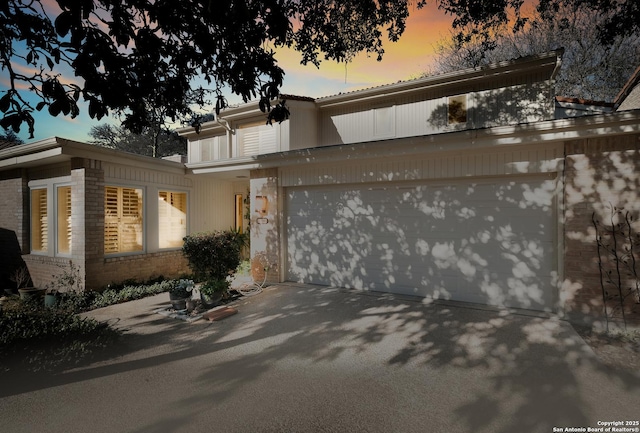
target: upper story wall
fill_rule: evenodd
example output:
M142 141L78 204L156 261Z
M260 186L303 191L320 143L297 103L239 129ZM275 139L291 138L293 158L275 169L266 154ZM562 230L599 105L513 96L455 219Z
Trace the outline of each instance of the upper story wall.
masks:
M291 150L429 135L468 129L476 129L549 120L555 117L554 78L560 64L561 50L543 54L492 65L396 83L317 99L294 97L286 100L291 117L280 124L266 125L264 114L259 111L256 102L225 110L220 115L218 120L204 124L199 135L191 127L178 132L189 139L189 164L203 164Z
M355 143L378 140L435 134L466 129L473 129L549 120L554 118L553 80L549 78L549 73L535 70L517 73L491 76L432 87L426 81L423 89L416 81L417 88L407 91L401 89L364 99L344 100L334 101L330 98L316 100L320 110L320 146Z
M256 103L243 105L223 112L218 119L204 124L200 133L196 134L192 127L184 129L179 132L188 138L188 163L203 163L272 153L317 146L317 110L315 104L307 98L303 100L287 100L287 105L291 113L290 118L280 123L267 124L265 115L258 110Z

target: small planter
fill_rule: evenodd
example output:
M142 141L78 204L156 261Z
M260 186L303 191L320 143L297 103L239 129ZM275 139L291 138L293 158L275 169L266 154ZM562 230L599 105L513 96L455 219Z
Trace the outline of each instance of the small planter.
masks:
M206 308L210 308L216 306L222 300L223 296L223 292L215 292L211 295L206 295L201 293L201 299Z
M20 297L23 301L34 301L38 299L42 300L45 294L46 289L42 288L28 287L29 288L22 288L18 289Z
M45 294L44 301L46 307L55 307L55 306L57 303L57 295L55 294L47 293L49 294Z
M180 297L176 296L171 293L169 293L170 301L171 304L173 309L178 310L185 310L186 308L186 302L188 298Z

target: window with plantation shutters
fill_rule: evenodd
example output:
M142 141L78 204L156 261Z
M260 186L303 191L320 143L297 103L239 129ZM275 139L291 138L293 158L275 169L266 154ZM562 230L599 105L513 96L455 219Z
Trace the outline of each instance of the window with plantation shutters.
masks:
M216 136L210 138L199 140L200 150L200 161L207 161L220 160L229 158L229 148L227 138L226 136Z
M183 239L187 233L187 194L183 192L160 191L158 199L159 233L159 248L178 248L183 246Z
M31 250L37 252L47 252L48 248L48 214L47 189L35 189L31 191Z
M71 186L62 186L57 188L57 252L60 254L71 254L72 236L71 203Z
M130 252L143 251L143 198L142 189L122 187L106 186L105 191L104 250L106 254Z
M277 151L276 128L270 125L265 125L262 121L261 123L248 125L240 127L240 148L239 150L240 156L245 156L272 153Z

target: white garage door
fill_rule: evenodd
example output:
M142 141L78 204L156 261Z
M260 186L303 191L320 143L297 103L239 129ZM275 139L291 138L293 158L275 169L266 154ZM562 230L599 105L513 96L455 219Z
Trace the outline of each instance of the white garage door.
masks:
M315 284L362 289L540 310L551 310L555 300L552 279L555 267L553 201L556 180L538 178L521 179L495 179L481 182L459 181L444 183L400 184L291 188L287 190L287 233L288 280Z

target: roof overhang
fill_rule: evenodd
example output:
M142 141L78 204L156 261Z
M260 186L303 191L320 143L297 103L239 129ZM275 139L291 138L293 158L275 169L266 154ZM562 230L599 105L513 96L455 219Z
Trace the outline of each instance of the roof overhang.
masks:
M504 148L535 144L540 145L582 139L625 134L640 133L640 110L624 111L588 116L471 130L467 130L420 136L303 149L250 157L239 160L220 161L186 165L192 174L205 174L216 177L229 178L240 175L246 176L250 170L312 164L330 163L338 161L376 159L394 157L409 157L441 153L451 153L475 150Z
M405 94L438 89L457 88L463 85L472 86L476 83L499 79L500 80L535 70L543 74L545 80L554 79L561 65L561 60L564 50L560 49L550 52L497 63L481 67L464 69L457 71L386 85L316 99L316 105L320 108L327 108L346 104L368 102L372 102L386 98L400 96Z
M161 170L184 174L185 170L184 164L172 161L139 155L57 137L52 137L46 139L5 149L0 150L0 171L19 168L28 168L67 162L74 158L80 158L98 160L105 162L150 169Z

